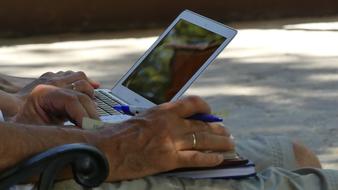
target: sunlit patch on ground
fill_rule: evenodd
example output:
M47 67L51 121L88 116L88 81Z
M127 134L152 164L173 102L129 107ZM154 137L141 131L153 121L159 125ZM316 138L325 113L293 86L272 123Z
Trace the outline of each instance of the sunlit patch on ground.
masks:
M285 135L302 141L317 152L325 167L338 169L338 70L338 18L329 20L323 19L315 23L305 23L287 24L277 21L273 23L273 27L266 27L264 23L256 24L256 27L241 27L238 35L230 45L197 81L187 93L203 96L212 106L215 111L225 117L225 124L230 127L236 137L241 138L260 134L269 135ZM125 37L114 38L114 34L106 34L97 38L82 36L82 40L75 40L71 37L64 38L61 42L48 40L44 41L38 38L33 38L25 43L17 43L13 40L7 45L0 48L0 67L2 73L20 76L36 77L46 71L71 70L83 70L90 76L102 82L104 87L111 87L155 40L158 33L156 32L151 36L136 38L126 32ZM37 45L34 41L40 41ZM250 25L255 26L255 22Z

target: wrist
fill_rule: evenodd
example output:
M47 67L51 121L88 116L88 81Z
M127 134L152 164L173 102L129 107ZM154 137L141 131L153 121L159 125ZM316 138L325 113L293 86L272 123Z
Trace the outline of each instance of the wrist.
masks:
M21 110L25 102L26 98L22 97L17 94L14 94L13 98L13 102L15 105L15 114L19 112L20 108Z
M82 130L83 132L83 136L86 144L89 144L93 146L97 147L97 144L98 146L100 140L100 136L99 133L95 132L97 131L92 131Z
M22 106L23 102L14 94L10 94L8 93L4 94L2 93L1 95L3 100L1 104L0 108L2 111L5 118L6 119L9 117L11 117L18 113L18 112Z

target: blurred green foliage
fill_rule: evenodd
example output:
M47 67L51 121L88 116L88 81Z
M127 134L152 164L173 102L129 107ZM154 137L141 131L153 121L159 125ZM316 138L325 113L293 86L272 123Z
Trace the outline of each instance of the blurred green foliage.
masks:
M212 44L220 44L224 41L224 37L223 37L191 23L181 20L176 25L158 45L143 61L123 84L125 86L149 100L157 104L170 101L166 95L170 88L173 75L184 75L184 73L172 73L170 68L174 66L172 62L175 56L175 46L186 46L193 45L208 46Z

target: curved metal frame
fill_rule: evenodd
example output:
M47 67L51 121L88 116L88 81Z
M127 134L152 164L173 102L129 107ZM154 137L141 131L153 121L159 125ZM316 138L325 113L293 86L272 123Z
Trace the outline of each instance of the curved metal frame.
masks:
M40 174L40 179L38 183L38 190L51 190L55 180L60 171L65 168L65 166L71 165L74 177L77 183L86 188L98 187L108 177L109 171L109 166L106 157L95 147L85 144L67 144L52 148L44 152L25 160L14 167L0 174L0 189L7 189L21 182L21 183L33 176Z

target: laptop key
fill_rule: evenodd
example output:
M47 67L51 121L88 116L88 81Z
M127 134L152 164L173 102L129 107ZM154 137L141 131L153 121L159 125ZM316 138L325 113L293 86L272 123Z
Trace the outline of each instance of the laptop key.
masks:
M101 116L103 116L110 115L110 114L98 106L97 109L98 114Z
M113 106L118 105L120 104L118 103L112 99L112 98L107 95L106 95L101 91L95 91L96 103L97 101L98 107L102 110L98 111L99 113L103 111L104 112L109 115L113 115L120 114L120 113L116 111L113 107Z

